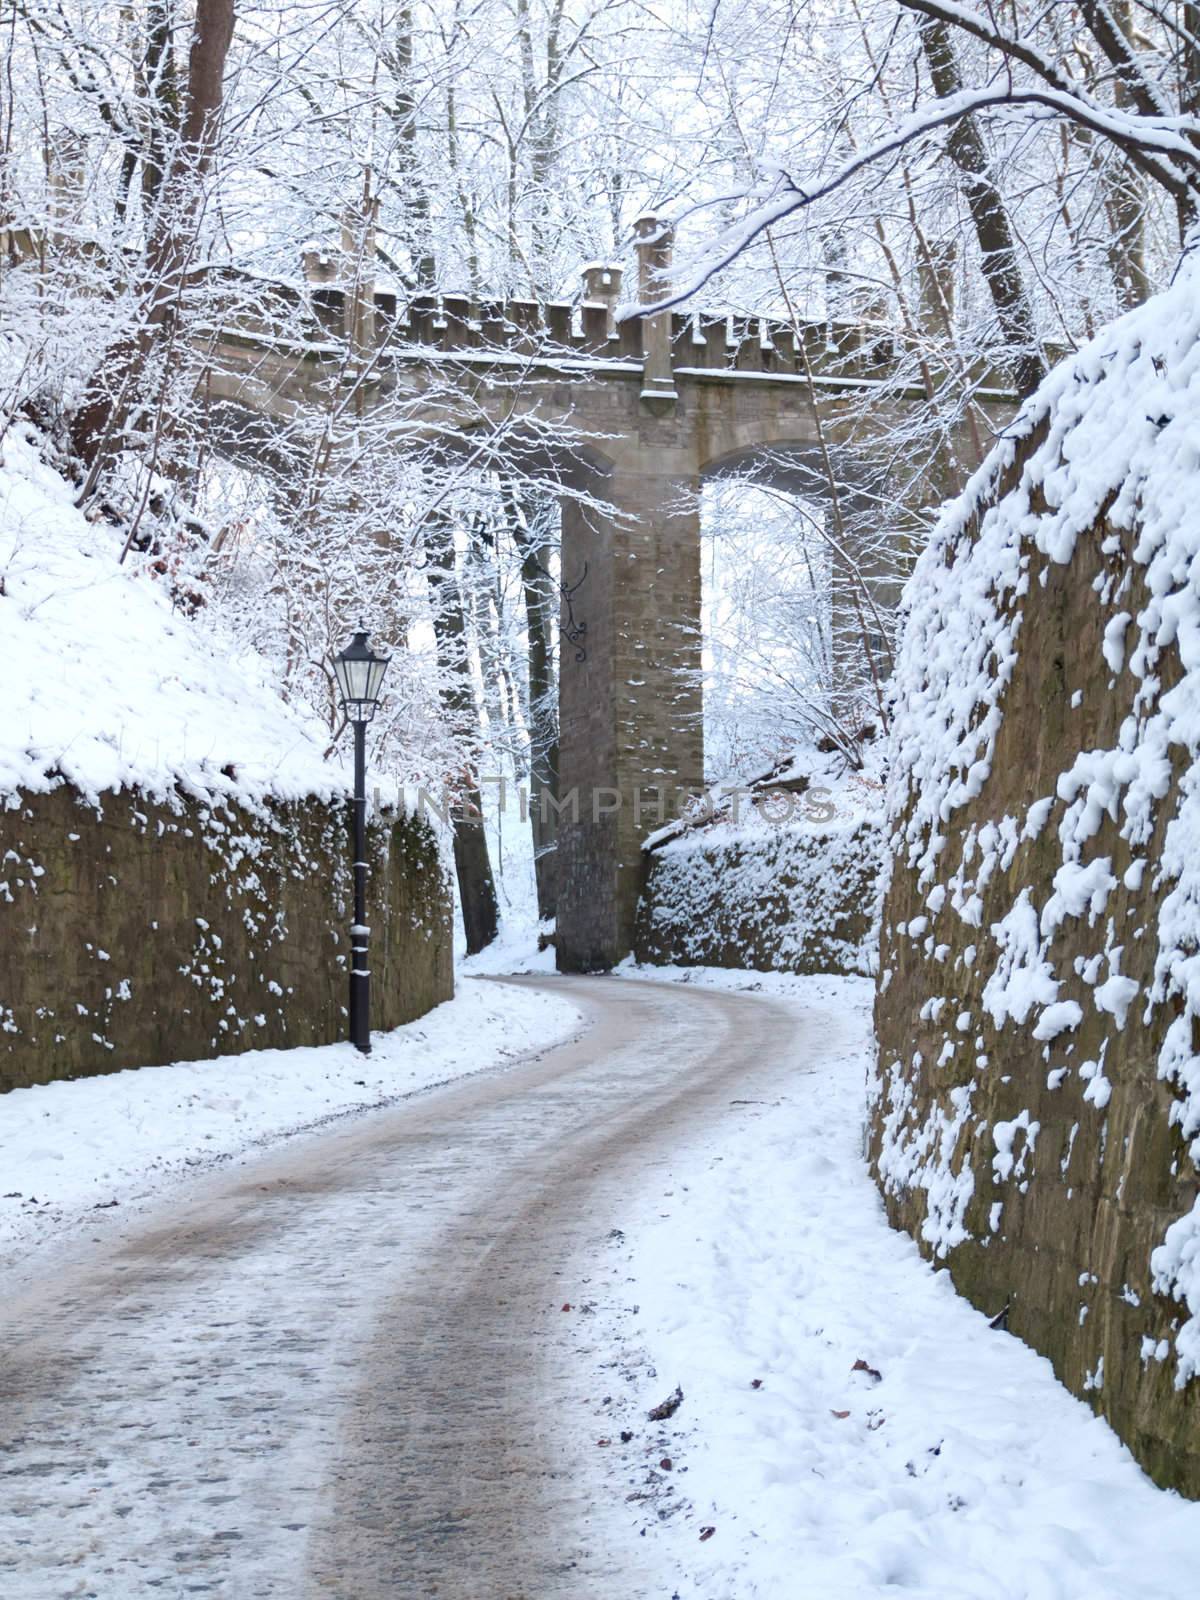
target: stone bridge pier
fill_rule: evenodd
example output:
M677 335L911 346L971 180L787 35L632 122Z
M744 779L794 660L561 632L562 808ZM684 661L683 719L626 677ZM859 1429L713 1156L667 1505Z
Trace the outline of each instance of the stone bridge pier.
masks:
M562 582L575 590L564 601L561 633L557 954L561 971L595 971L613 966L631 950L644 837L677 812L681 798L702 788L704 774L701 675L701 554L698 499L699 477L685 451L672 470L671 450L648 446L624 459L596 488L612 506L612 512L564 499L562 522Z

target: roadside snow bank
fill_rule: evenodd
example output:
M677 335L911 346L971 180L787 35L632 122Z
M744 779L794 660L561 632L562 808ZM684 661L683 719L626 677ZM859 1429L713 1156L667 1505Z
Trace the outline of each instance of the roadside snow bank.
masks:
M1056 1382L1048 1362L974 1311L887 1221L861 1153L871 991L865 980L653 968L644 977L763 992L795 1008L797 1045L769 1100L733 1104L721 1129L673 1155L653 1193L632 1197L607 1294L594 1278L596 1393L614 1396L611 1447L591 1457L608 1475L613 1518L635 1521L657 1580L643 1592L709 1600L889 1600L898 1593L940 1600L1155 1600L1190 1587L1200 1537L1200 1507L1154 1488L1107 1426ZM678 1384L685 1400L646 1453L646 1412ZM623 1427L635 1436L627 1450L616 1437Z
M415 1022L373 1037L373 1053L365 1058L348 1044L246 1053L204 1061L128 1070L105 1076L14 1090L0 1097L0 1246L32 1242L78 1223L94 1209L128 1202L164 1185L183 1171L300 1131L337 1116L381 1106L450 1079L493 1068L544 1048L576 1029L580 1013L561 996L483 981L464 983L457 995Z

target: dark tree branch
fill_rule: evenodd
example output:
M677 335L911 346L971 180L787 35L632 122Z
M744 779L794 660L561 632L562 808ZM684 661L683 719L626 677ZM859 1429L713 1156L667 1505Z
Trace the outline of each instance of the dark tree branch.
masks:
M1172 116L1172 108L1158 86L1144 73L1127 37L1114 16L1105 0L1081 0L1081 11L1089 30L1125 88L1130 103L1141 115L1151 118Z
M897 0L902 7L922 17L941 22L968 35L1027 67L1059 94L1078 103L1081 114L1074 119L1090 126L1085 119L1087 112L1104 119L1108 110L1084 91L1053 60L1033 46L1004 33L976 13L949 0ZM1133 108L1141 115L1158 122L1176 122L1169 105L1145 76L1127 46L1124 58L1129 68L1117 67ZM1170 191L1177 204L1190 186L1184 172L1164 173L1161 157L1153 157L1137 150L1131 143L1121 143L1111 131L1095 125L1092 129L1119 144L1126 156L1143 174ZM1097 43L1116 67L1099 35ZM1104 9L1111 25L1111 13Z
M964 116L953 126L948 142L949 155L958 170L979 245L982 270L996 311L1015 386L1022 397L1031 394L1039 385L1047 370L1038 345L1034 313L1026 292L1007 210L991 173L987 151L975 116ZM938 99L951 100L962 92L961 78L949 27L943 21L925 16L918 23L922 44Z

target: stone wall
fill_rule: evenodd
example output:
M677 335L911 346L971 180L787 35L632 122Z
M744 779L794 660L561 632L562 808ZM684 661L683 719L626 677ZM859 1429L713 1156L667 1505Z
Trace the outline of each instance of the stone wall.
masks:
M878 822L862 821L854 826L822 830L792 826L760 827L751 833L718 829L710 838L696 831L646 854L645 877L636 930L636 956L643 962L807 973L872 974L875 969L879 869L883 842Z
M349 910L348 809L312 801L255 812L178 797L166 806L127 790L102 796L97 808L64 785L49 793L19 796L0 812L0 1090L111 1071L261 1048L326 1043L345 1036ZM388 1029L422 1014L453 993L451 899L429 824L403 815L371 828L372 1022Z
M1200 747L1194 444L1197 408L1175 389L1171 408L1140 397L1167 382L1176 352L1194 349L1193 310L1125 345L1122 323L1108 352L1055 376L1022 441L1011 444L917 569L898 669L898 704L876 1015L879 1051L870 1134L870 1156L893 1223L908 1230L977 1306L1050 1358L1060 1379L1113 1425L1157 1483L1200 1497L1197 1103L1200 921L1200 843L1195 776Z

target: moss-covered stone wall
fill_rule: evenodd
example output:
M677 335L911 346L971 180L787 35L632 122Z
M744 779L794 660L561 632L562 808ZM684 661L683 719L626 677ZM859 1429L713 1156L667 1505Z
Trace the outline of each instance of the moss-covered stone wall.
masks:
M107 794L94 806L65 784L51 792L18 796L0 811L0 1090L138 1066L204 1058L256 1048L326 1043L345 1036L349 902L348 807L312 800L254 811L177 796L167 805L128 791ZM387 1029L419 1016L453 994L451 898L435 837L426 821L402 815L382 818L371 827L372 1024Z
M810 973L869 974L874 971L882 835L876 821L828 829L760 826L751 834L719 829L710 837L698 830L646 855L644 887L638 909L635 954L642 962Z

